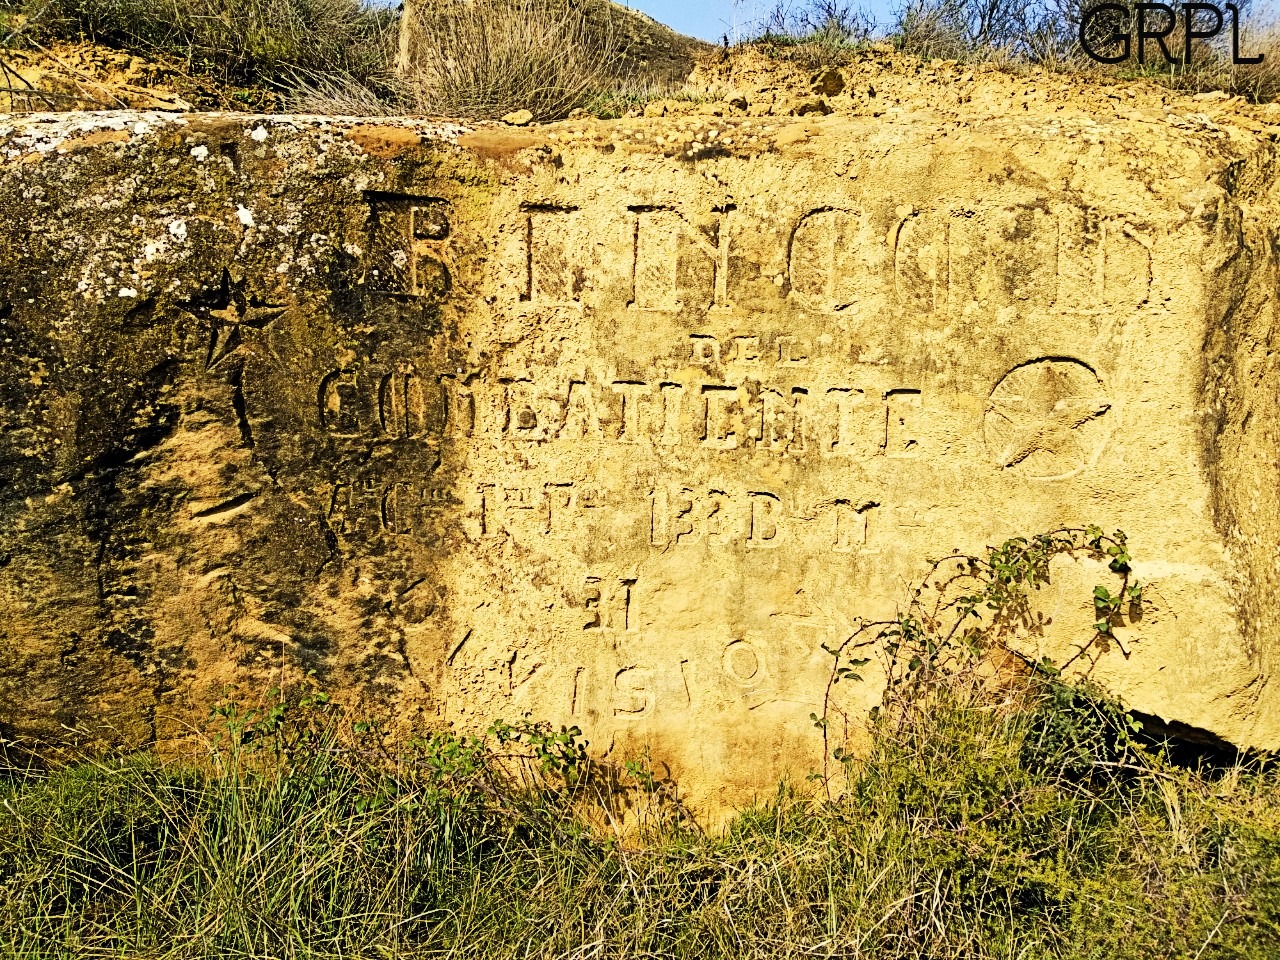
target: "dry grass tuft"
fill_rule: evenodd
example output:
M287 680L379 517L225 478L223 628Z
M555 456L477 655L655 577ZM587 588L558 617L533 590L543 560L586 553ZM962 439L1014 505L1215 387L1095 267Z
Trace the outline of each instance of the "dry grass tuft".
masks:
M493 118L525 108L541 121L559 119L585 104L599 90L619 85L625 70L607 4L593 0L583 3L554 0L445 0L409 10L413 53L406 65L411 98L419 112L467 118Z
M9 36L7 43L23 40L38 43L44 39L87 39L109 47L170 56L184 62L191 72L208 75L225 84L262 84L279 90L292 88L300 78L314 82L351 82L376 87L390 80L398 20L393 10L365 4L360 0L79 0L0 0L0 6L23 13L20 35Z

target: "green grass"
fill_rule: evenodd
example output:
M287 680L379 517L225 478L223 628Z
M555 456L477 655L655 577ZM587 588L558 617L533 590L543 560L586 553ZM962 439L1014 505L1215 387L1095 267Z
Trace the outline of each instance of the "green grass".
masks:
M399 20L393 9L351 0L0 0L0 15L15 24L18 12L25 15L23 30L8 42L46 42L52 39L85 39L128 51L169 56L185 62L189 70L228 84L258 84L289 91L302 82L327 82L379 87L389 83Z
M1126 715L1098 693L1036 674L997 691L954 677L904 708L886 709L874 722L869 756L848 764L842 795L833 800L807 786L781 786L772 802L741 812L720 835L704 835L667 802L640 762L613 772L585 760L575 735L526 726L480 740L438 733L389 756L363 726L354 731L322 697L255 715L223 709L226 736L201 767L163 764L148 754L83 763L54 772L12 769L0 789L0 954L7 957L484 957L656 957L1077 958L1274 958L1280 951L1280 776L1267 765L1188 770L1132 737ZM601 826L628 804L632 829L621 839Z

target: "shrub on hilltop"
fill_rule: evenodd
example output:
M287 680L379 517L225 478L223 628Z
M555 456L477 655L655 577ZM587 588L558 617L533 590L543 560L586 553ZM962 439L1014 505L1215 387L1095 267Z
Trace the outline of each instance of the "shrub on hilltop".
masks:
M1080 47L1079 38L1082 16L1102 0L900 0L887 22L877 22L865 6L846 0L779 0L755 25L751 41L810 67L846 63L875 40L918 58L995 63L1013 70L1036 65L1088 79L1144 77L1187 92L1223 90L1263 103L1280 97L1280 4L1242 3L1241 53L1265 56L1260 64L1232 64L1230 19L1215 39L1193 41L1191 62L1169 65L1152 44L1145 64L1137 64L1135 52L1126 63L1105 66L1090 59ZM1136 0L1121 0L1119 5L1127 10L1093 31L1101 41L1116 26L1132 30ZM1180 13L1166 42L1176 59L1183 53L1185 23ZM1199 30L1210 26L1209 14L1200 13Z

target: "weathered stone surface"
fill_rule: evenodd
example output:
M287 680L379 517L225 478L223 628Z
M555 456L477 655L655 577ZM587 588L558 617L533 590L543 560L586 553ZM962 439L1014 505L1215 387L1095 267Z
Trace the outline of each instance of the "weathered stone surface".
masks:
M425 122L118 114L0 119L0 714L5 735L59 739L70 725L119 741L180 738L228 683L260 689L313 672L331 689L391 710L406 723L475 725L523 713L582 726L600 752L651 745L701 804L729 802L820 761L810 713L820 709L830 663L821 645L842 640L855 617L892 613L931 556L1071 524L1126 530L1150 604L1091 669L1138 708L1247 745L1280 747L1272 674L1279 668L1276 314L1278 266L1275 139L1258 124L1097 120L1072 112L959 124L919 112L890 118L696 119L480 129ZM1045 603L1054 624L1036 644L1058 657L1087 635L1094 571L1063 563ZM841 693L851 723L880 696L874 673Z

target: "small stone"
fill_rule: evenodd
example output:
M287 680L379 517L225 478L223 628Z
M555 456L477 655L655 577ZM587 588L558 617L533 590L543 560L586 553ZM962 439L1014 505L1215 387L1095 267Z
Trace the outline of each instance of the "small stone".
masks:
M785 147L806 141L809 137L809 132L805 124L797 123L786 126L775 135L775 144L779 147Z
M828 115L833 111L824 98L818 97L809 97L792 101L789 107L789 113L794 116L802 116L814 114L821 115Z
M522 109L506 114L502 119L503 122L513 126L525 126L530 124L533 120L533 114L528 109Z
M834 68L829 68L816 74L811 81L812 90L816 94L822 96L832 96L837 95L845 89L845 81L839 70Z

